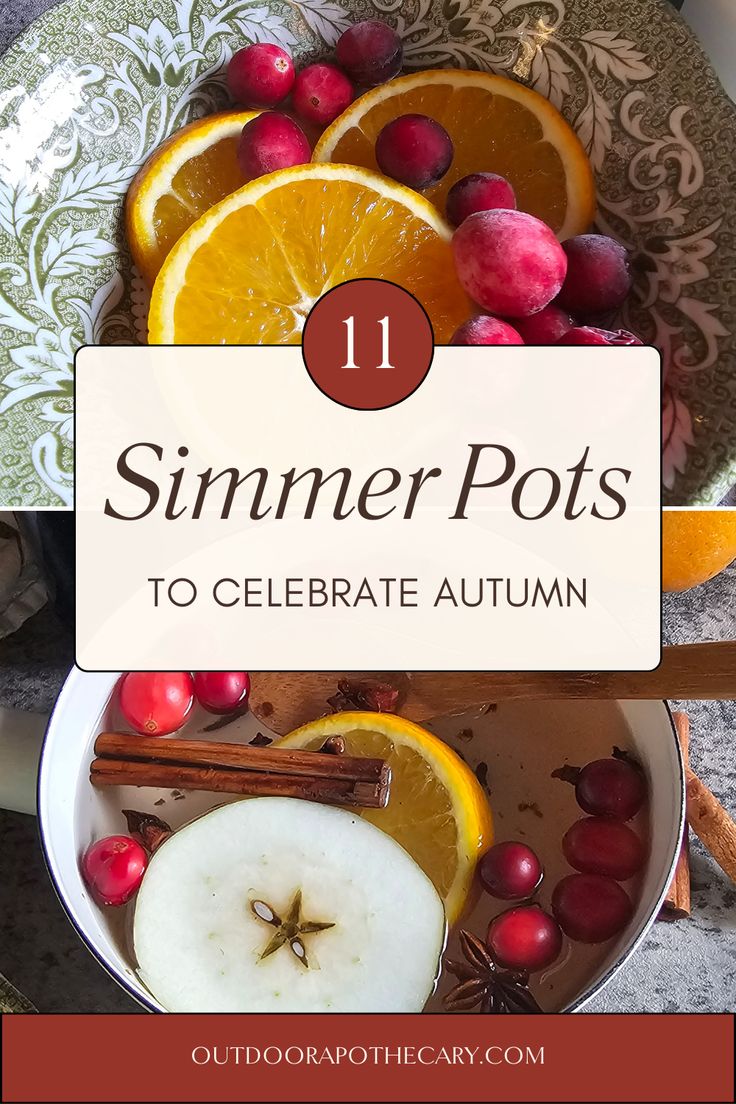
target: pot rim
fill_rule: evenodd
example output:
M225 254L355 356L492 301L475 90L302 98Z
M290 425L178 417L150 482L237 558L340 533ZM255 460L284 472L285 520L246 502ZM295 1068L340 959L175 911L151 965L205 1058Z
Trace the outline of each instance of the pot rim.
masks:
M680 797L680 806L677 831L671 860L650 910L648 918L630 944L608 969L590 988L563 1009L559 1015L579 1011L608 984L644 941L657 919L679 859L686 822L686 797L684 760L673 717L673 712L667 700L650 699L659 702L664 707L675 746L677 773L676 783ZM41 799L46 748L60 701L77 671L73 667L55 701L47 723L41 750L36 792L38 816L38 833L45 865L55 893L68 919L82 943L108 975L131 997L148 1012L166 1014L166 1010L158 1006L137 989L98 951L77 920L73 906L67 899L61 881L56 874L46 839L43 807ZM242 1015L261 1015L257 1011Z

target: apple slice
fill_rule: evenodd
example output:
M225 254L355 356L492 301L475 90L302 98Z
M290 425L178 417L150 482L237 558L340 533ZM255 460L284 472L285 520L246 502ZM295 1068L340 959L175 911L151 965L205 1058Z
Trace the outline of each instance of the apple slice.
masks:
M171 1012L420 1012L433 990L446 935L444 907L432 883L403 848L374 825L348 811L289 798L255 798L220 807L176 832L152 856L137 898L134 920L134 945L141 978L160 1003Z

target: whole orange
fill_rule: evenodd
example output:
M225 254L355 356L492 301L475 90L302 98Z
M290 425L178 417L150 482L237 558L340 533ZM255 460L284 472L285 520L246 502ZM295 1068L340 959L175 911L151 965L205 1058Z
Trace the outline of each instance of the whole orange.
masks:
M683 591L702 583L718 574L736 558L736 510L729 509L693 510L664 510L662 522L663 591Z

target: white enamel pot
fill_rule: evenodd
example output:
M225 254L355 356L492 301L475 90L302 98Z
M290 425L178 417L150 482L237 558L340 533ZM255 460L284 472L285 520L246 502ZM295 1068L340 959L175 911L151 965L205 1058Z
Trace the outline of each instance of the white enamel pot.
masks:
M38 775L37 804L41 841L52 882L69 919L92 954L131 996L151 1011L165 1011L138 979L132 957L110 912L99 908L91 899L80 874L80 858L92 838L125 830L98 792L89 785L88 773L94 739L101 727L119 674L84 673L74 668L67 679L48 722ZM606 703L606 709L618 711L617 724L625 724L629 742L647 773L650 797L650 848L634 913L626 930L612 943L580 992L567 1005L566 1011L578 1010L616 974L647 934L658 913L674 871L682 837L685 812L685 791L682 759L669 708L662 701L624 701ZM17 749L24 737L32 758L33 742L31 731L9 739L7 726L0 725L0 763L2 767L2 744L14 746L10 757L6 755L4 784L0 799L8 801L8 771L16 773L20 785L22 767ZM206 810L208 798L191 795L191 801L172 804L182 823ZM170 820L171 803L163 815ZM585 708L586 703L576 702L574 708Z

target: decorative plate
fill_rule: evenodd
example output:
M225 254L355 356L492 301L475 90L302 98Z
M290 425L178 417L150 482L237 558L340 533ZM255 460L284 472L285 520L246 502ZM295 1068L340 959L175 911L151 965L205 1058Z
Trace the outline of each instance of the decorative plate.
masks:
M692 33L663 0L416 0L161 0L152 8L148 0L64 0L22 34L0 63L0 505L71 506L73 486L73 352L81 344L145 341L146 294L130 263L121 230L121 207L128 183L143 160L178 126L225 105L224 68L233 50L249 41L275 40L301 60L325 54L349 22L375 14L395 24L405 40L407 68L463 66L508 73L549 97L573 123L589 152L599 183L599 229L613 233L637 253L638 279L624 324L661 348L666 368L663 409L665 499L674 504L716 503L736 478L736 109L721 88Z

